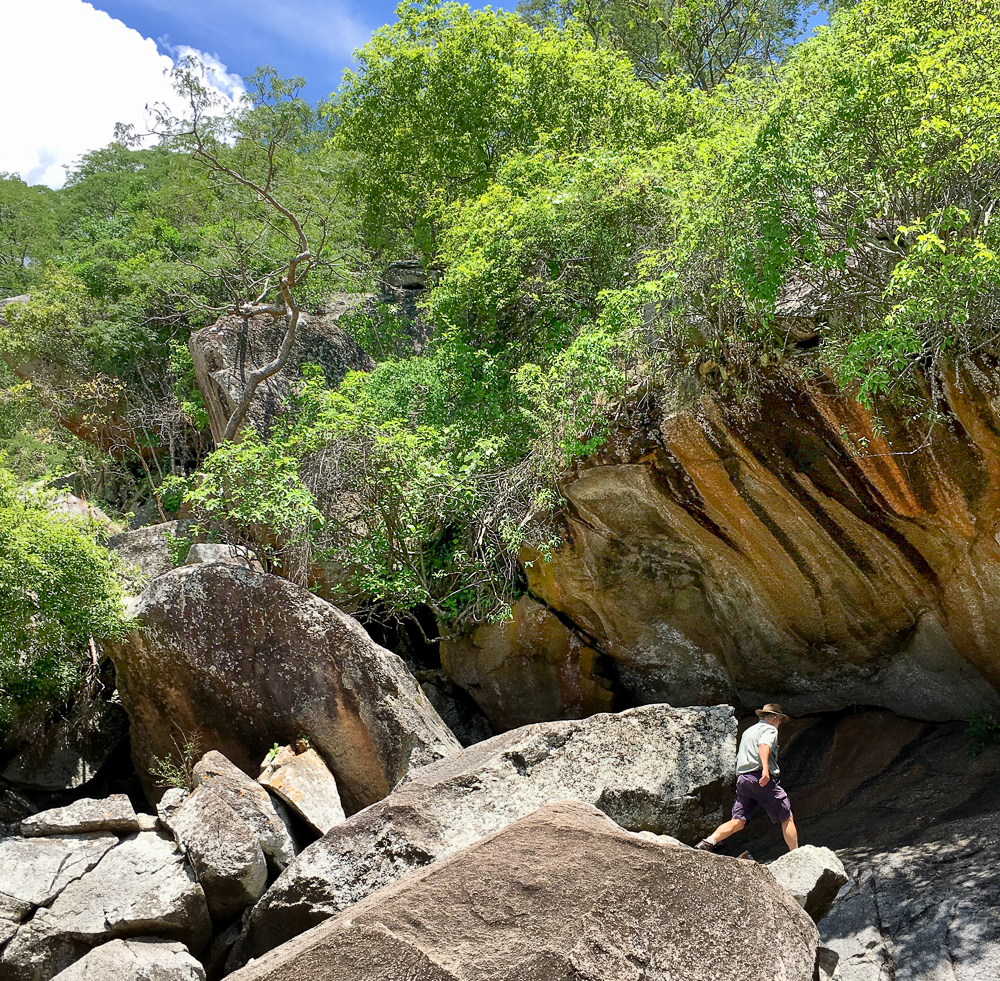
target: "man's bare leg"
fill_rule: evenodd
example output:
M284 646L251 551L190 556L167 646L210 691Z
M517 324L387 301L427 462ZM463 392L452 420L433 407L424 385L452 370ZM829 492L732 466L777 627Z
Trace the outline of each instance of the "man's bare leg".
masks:
M742 830L745 827L746 821L737 819L731 819L721 825L706 839L713 844L717 844L734 834Z
M790 851L798 848L798 836L796 827L793 816L789 816L789 818L782 822L782 833L785 841Z

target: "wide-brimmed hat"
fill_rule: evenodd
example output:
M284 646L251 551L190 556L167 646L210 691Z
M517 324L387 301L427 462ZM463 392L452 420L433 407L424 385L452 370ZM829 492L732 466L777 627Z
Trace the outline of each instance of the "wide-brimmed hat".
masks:
M768 715L778 716L784 721L789 721L790 717L782 712L781 704L775 703L768 703L761 709L756 711L756 716L761 717Z

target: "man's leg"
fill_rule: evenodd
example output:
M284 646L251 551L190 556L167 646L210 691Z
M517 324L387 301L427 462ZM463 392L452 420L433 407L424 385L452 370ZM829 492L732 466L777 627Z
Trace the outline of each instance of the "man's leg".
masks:
M784 839L790 851L798 848L798 838L797 829L792 815L782 822L781 826Z
M745 819L733 818L718 827L711 835L704 839L695 846L698 850L714 851L715 847L723 840L743 829L746 823Z

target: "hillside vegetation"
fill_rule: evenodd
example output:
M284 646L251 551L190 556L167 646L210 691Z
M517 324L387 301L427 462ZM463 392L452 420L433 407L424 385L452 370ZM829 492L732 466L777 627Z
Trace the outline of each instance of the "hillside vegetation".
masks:
M295 550L343 569L341 589L390 617L427 606L444 633L503 615L525 585L516 556L524 545L545 554L558 545L559 478L569 465L600 451L615 427L694 405L705 394L750 401L778 374L826 374L868 405L934 421L942 376L956 365L978 368L997 356L1000 267L994 210L1000 186L1000 9L993 0L866 0L836 5L829 26L798 42L804 9L789 0L686 0L638 5L617 0L536 0L515 14L411 1L361 51L339 90L317 107L299 98L302 81L259 70L241 113L218 118L192 64L175 73L193 108L192 119L153 119L154 139L129 134L82 159L59 192L0 179L0 296L30 293L30 302L6 305L0 330L0 445L6 453L0 512L16 514L0 577L16 577L19 623L34 632L24 667L0 646L0 692L6 702L27 692L58 701L86 658L87 638L117 629L108 606L116 588L82 532L77 537L23 504L24 486L72 474L85 495L122 514L154 499L171 512L183 499L205 526L254 546L271 570L291 575ZM293 294L295 310L315 311L335 292L368 293L389 261L414 258L434 274L419 303L432 340L417 353L385 336L401 327L385 309L342 320L379 364L331 389L320 371L308 371L291 409L271 431L213 445L187 345L189 333L248 303L283 304L277 275L301 250L310 243ZM57 547L90 599L69 594L60 576L23 572ZM818 309L814 331L795 331L796 310ZM36 677L47 656L62 665L41 688Z

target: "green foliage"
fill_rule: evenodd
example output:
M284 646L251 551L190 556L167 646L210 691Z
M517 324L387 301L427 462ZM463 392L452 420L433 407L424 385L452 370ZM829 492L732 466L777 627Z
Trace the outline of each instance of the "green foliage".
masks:
M156 780L157 786L164 788L177 788L192 792L197 785L193 770L201 755L200 736L196 734L182 739L181 745L174 740L175 752L165 757L153 756L149 772Z
M966 732L969 755L976 756L983 752L990 744L1000 743L1000 719L987 712L977 712L970 715Z
M365 228L376 246L428 240L427 207L437 197L446 203L480 194L511 154L543 145L557 153L596 144L608 148L655 143L663 129L676 128L689 112L690 96L678 85L655 92L636 80L629 61L606 49L595 49L579 27L532 29L516 16L490 10L478 11L453 3L409 1L397 8L398 21L378 31L358 53L358 70L346 74L344 86L327 107L337 146L359 157L352 176L364 208Z
M50 255L57 243L57 222L56 195L45 187L29 187L16 176L0 173L0 298L21 293L29 289L43 263Z
M64 516L49 513L38 499L19 488L11 472L0 469L0 624L0 729L7 730L18 714L54 710L74 694L90 662L89 642L118 635L124 625L120 581L106 550L96 542L94 531Z

